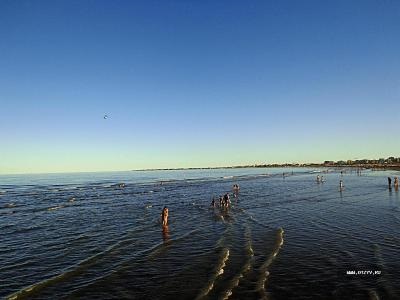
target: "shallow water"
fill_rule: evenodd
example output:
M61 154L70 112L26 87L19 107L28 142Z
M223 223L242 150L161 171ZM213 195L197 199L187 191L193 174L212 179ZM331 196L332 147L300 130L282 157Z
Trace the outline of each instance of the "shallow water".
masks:
M135 172L0 176L0 298L21 299L237 299L400 299L400 192L387 189L387 176L400 176L398 171L364 171L361 177L349 170L343 175L334 170L322 174L327 182L320 184L315 183L316 174L324 169L292 169L221 169L210 170ZM211 197L231 191L232 183L238 183L241 189L238 198L232 198L232 207L228 209L210 208ZM158 220L163 206L169 206L169 227L163 230ZM375 275L346 273L352 271L377 271ZM339 179L344 180L345 190L339 191ZM116 186L120 181L127 185L123 188Z

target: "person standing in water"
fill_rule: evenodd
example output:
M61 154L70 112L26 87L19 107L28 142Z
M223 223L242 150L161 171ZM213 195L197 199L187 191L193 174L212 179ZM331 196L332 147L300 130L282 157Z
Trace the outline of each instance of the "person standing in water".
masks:
M219 196L219 206L222 207L223 207L223 197L221 196Z
M392 181L391 177L388 177L388 184L390 190L391 188L391 181Z
M238 184L234 184L233 187L233 195L235 199L238 195L240 189Z
M317 183L320 183L320 176L318 174L316 179Z
M161 217L162 219L162 224L163 226L167 226L168 224L168 208L166 207L164 207L162 211Z
M342 191L344 187L343 185L343 181L341 180L340 179L339 185L340 191Z
M227 195L226 200L226 206L229 207L231 202L230 200L230 196L228 192L226 195Z
M163 226L162 231L162 235L164 242L167 242L169 239L170 238L168 225L164 225L166 226Z
M230 194L226 193L223 198L223 205L226 207L228 207L229 203L228 205L229 199L229 195Z
M399 182L398 177L394 177L394 186L396 190L398 190L399 184Z

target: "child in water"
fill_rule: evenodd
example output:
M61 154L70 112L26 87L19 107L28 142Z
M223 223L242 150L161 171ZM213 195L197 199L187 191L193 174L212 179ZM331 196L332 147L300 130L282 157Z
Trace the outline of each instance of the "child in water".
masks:
M168 208L166 207L164 207L162 211L161 217L162 221L162 225L165 226L167 226L168 222Z

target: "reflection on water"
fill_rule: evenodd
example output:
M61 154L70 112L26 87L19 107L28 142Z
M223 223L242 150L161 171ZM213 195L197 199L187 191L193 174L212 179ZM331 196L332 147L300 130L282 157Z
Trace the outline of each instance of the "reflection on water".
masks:
M167 242L170 238L169 229L168 225L164 226L162 228L162 235L164 242Z
M270 299L398 299L400 295L400 201L398 188L388 190L386 178L396 172L378 172L364 171L362 175L350 172L303 169L292 170L272 169L244 169L240 170L225 170L118 173L87 175L53 175L0 177L0 287L0 297L39 299L77 298L82 299ZM234 183L240 184L240 191L233 197L230 207L210 207L210 199L231 191ZM160 216L163 206L170 208L168 226L161 227ZM347 271L379 271L379 275L354 274ZM323 171L324 184L317 184L315 178ZM337 191L341 179L346 188Z

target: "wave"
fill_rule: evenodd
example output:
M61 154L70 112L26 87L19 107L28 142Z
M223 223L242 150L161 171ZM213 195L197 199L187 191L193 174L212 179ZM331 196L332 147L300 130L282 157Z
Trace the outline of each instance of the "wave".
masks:
M195 299L201 299L208 295L213 288L218 277L224 273L224 268L229 257L230 253L229 249L226 245L226 236L230 234L232 229L231 225L225 227L225 229L216 243L215 249L222 249L219 254L219 258L217 262L216 267L213 269L212 274L207 283L205 287L203 288Z
M64 205L60 205L58 206L47 208L48 211L52 211L60 209L66 207Z
M6 297L6 299L11 300L22 299L27 298L31 295L40 291L51 285L65 280L79 274L84 270L95 264L97 260L105 255L110 252L117 247L121 243L117 243L108 248L104 251L96 254L82 261L68 270L64 272L52 277L31 285L16 292Z
M378 300L380 299L379 295L376 290L369 290L368 295L369 295L369 299L372 300Z
M264 262L260 268L260 276L258 281L257 282L257 291L259 292L262 299L267 299L267 295L265 289L266 282L269 275L270 274L268 270L270 266L275 259L278 254L282 246L284 241L283 238L284 230L281 228L277 229L275 245L273 250L265 262Z
M195 299L201 299L208 295L208 294L213 288L218 277L224 273L224 268L226 265L226 263L229 258L229 253L230 255L229 249L225 247L225 249L224 247L220 253L219 258L219 259L212 273L212 275L207 283L207 285L202 289L200 293Z
M239 286L240 282L245 275L251 270L251 266L253 265L254 261L254 250L253 252L251 233L250 227L247 226L246 229L245 233L246 247L245 249L247 258L239 273L233 277L233 278L230 282L227 289L223 292L221 297L220 298L224 300L228 299L233 293L233 289Z
M34 284L20 290L6 297L6 299L11 300L21 299L26 298L35 293L39 292L47 287L67 279L80 274L85 270L96 264L98 260L110 253L114 251L119 247L124 244L129 243L136 239L133 238L122 240L110 246L105 250L90 257L71 267L64 272L57 275ZM152 247L139 252L134 255L135 258L140 255L147 254L150 256L155 254L160 248L164 246L164 242L156 244ZM198 230L197 229L191 231L186 234L175 239L169 241L169 244L187 237L191 235ZM109 271L102 276L98 276L96 280L103 278L116 271L114 269ZM118 266L121 266L131 260L133 258L129 258L122 261Z

